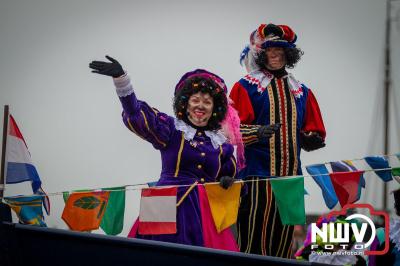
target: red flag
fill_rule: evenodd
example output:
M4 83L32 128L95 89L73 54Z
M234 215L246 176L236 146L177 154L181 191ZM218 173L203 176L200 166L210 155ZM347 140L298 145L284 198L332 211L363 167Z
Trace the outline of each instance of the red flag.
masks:
M177 232L176 223L176 214L177 206L176 208L177 188L175 187L168 187L166 188L150 188L142 189L139 219L139 229L138 227L139 234L147 235L162 234L174 234Z
M330 173L330 177L335 191L340 203L342 207L348 204L353 203L358 200L358 194L360 179L364 171L355 171L353 172L338 172Z

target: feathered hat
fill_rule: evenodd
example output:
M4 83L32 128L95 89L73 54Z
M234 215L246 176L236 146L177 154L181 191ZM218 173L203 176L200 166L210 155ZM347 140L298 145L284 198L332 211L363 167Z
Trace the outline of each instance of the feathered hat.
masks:
M244 62L249 73L250 72L259 68L255 62L256 57L259 52L269 47L283 47L294 48L296 47L295 43L297 39L297 36L294 32L289 26L285 25L276 25L271 23L269 24L262 24L255 30L250 34L250 42L243 50L240 56L240 63L242 66Z

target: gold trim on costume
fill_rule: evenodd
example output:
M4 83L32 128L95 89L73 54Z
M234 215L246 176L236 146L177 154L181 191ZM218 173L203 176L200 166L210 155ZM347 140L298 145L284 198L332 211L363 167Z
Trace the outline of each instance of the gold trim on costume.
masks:
M218 158L219 164L217 174L216 173L215 179L217 178L221 169L221 156L223 152L222 145L219 145L220 151Z
M181 198L176 205L178 208L184 200L188 195L195 187L198 183L198 181L195 181L195 183L193 183Z
M129 129L134 133L141 138L145 140L145 138L136 131L132 125L129 117L127 117L127 121L129 126Z
M290 97L292 108L292 140L291 140L293 143L293 156L294 160L293 165L293 173L288 173L290 174L294 174L294 175L298 174L297 171L298 165L297 146L297 130L296 132L297 124L297 110L294 97L292 93L290 93Z
M276 174L275 170L276 168L275 163L276 165L275 150L275 142L276 134L273 134L269 141L270 147L270 174L271 176L275 176ZM270 83L267 88L268 90L269 101L270 111L270 124L275 124L275 103L274 101L272 87Z
M179 150L177 158L176 170L174 176L175 177L177 177L178 176L180 164L182 152L184 145L184 134L182 131L181 136L181 141Z
M248 250L246 250L246 253L250 253L251 245L252 241L253 243L253 238L255 227L256 216L257 212L258 204L258 200L256 200L255 203L255 207L252 221L253 221L251 233L249 234L250 238L248 244ZM259 192L258 185L256 185L256 199L258 199ZM256 182L252 182L253 184ZM253 201L252 204L253 206Z
M288 104L288 100L286 96L285 87L284 81L285 80L281 79L279 81L281 84L282 92L283 96L284 110L285 119L286 123L285 130L284 135L285 133L286 139L285 145L286 149L282 151L287 156L282 158L283 163L282 176L284 176L288 175L290 157L289 156L289 141L288 136L289 138L288 131L288 113L287 109L289 102ZM284 172L283 168L287 170ZM286 161L285 159L286 157Z
M166 147L166 143L159 140L158 138L150 128L148 124L148 122L145 114L142 109L141 111L140 109L140 111L142 115L147 129L153 136L156 140L158 142L162 145L164 146L162 147Z
M234 160L232 156L230 159L232 161L234 168L233 178L234 176L235 178L236 174L237 168L235 160Z

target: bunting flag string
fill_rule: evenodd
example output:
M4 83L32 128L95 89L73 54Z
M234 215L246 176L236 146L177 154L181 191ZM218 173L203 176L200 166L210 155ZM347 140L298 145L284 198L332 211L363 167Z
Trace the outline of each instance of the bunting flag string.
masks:
M301 177L313 177L313 175L306 175L284 176L280 177L272 176L267 177L256 180L241 180L237 179L234 183L247 183L263 181L278 180L289 179ZM142 184L136 184L120 186L124 188L117 190L113 191L139 191L145 188L149 187L146 182ZM64 196L64 194L68 195L68 193L84 193L77 190L73 190L71 191L64 191L49 193L46 195L50 197L53 196ZM368 172L387 171L392 171L396 167L388 167L390 168L374 169L369 169L363 170L364 173ZM87 191L109 191L107 190L103 190L100 188L92 188ZM15 198L28 196L30 195L18 195L14 196L10 196L9 198ZM192 185L170 185L176 187L189 187ZM331 175L328 173L326 174L319 174L319 176L323 177ZM219 184L219 182L210 182L206 184ZM163 186L157 186L153 185L154 188L165 187ZM34 196L44 197L44 195L36 195ZM155 183L154 181L150 183ZM201 183L197 185L202 185Z
M358 170L351 160L329 162L332 172L326 167L326 163L307 166L305 167L310 175L275 177L268 177L256 180L237 180L232 187L237 187L236 192L225 198L232 208L228 210L212 201L213 197L220 199L219 182L207 183L203 190L207 192L210 203L211 212L217 231L220 232L234 223L236 219L240 189L238 185L249 182L270 181L276 200L282 223L292 225L305 223L304 186L304 177L312 177L321 189L327 207L331 209L339 202L342 207L355 202L359 200L362 187L365 187L365 181L362 175L366 172L375 172L385 183L393 179L391 175L395 176L396 181L400 181L400 167L391 167L385 156L367 156L364 160L373 169ZM162 212L148 208L155 204L147 204L145 208L142 204L144 192L150 189L157 191L167 189L175 190L179 187L203 186L203 184L179 185L164 187L157 187L157 181L144 184L137 184L111 188L75 190L71 193L65 191L34 196L39 198L58 195L62 195L66 204L61 218L65 221L71 230L82 231L91 231L101 227L107 235L116 235L122 232L125 203L125 192L131 190L142 190L141 208L139 221L142 225L139 231L146 234L173 233L176 227L176 223L173 219L172 211ZM21 222L46 226L39 218L42 214L36 215L34 220L28 220L20 210L28 210L32 209L26 200L27 196L16 196L2 199L6 204L15 206L13 209L17 214ZM156 197L150 196L147 201L153 202ZM160 221L159 213L165 213L163 217ZM288 197L287 191L289 188L291 192ZM172 209L176 210L176 206L171 205ZM168 210L162 202L163 209ZM33 217L30 213L28 219ZM19 202L17 207L15 202ZM176 199L171 201L175 203ZM156 227L152 226L157 223Z
M311 173L308 171L313 167L322 165L331 164L330 162L328 163L324 163L307 166L305 166L310 175L300 175L303 177L312 177L321 188L323 191L324 198L327 203L327 206L334 206L336 200L334 195L332 193L332 183L325 180L328 180L331 174L325 171L319 172L314 172L311 169ZM113 190L109 190L100 188L86 189L81 192L75 190L71 191L53 192L46 195L39 195L35 194L35 196L44 197L49 196L47 197L63 195L64 197L70 193L84 193L84 191L136 191L141 190L148 187L157 187L155 182L151 182L149 183L141 183L122 186L120 188ZM256 180L238 180L234 183L245 183L262 181L275 180L280 180L296 178L301 177L299 176L285 176L277 178L275 176L271 176ZM396 167L389 167L377 169L367 169L363 170L364 173L372 171L376 173L383 171L392 172L393 177L399 174ZM400 159L400 153L390 155L382 155L379 157L386 157L386 158L395 156ZM344 160L341 162L351 162L365 159L353 159L351 160ZM13 198L26 197L26 195L16 195L8 198ZM188 187L192 185L177 185L173 187ZM347 163L352 170L358 169L350 167L352 164ZM211 182L210 184L218 184L218 182Z

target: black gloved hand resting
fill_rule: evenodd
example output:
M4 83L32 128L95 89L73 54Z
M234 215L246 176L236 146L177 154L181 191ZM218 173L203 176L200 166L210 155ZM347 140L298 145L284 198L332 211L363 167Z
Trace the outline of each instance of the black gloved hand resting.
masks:
M92 61L89 65L89 67L94 70L92 70L92 73L95 73L113 77L116 78L121 76L125 74L122 67L118 61L107 55L105 57L112 62L96 61Z
M222 176L220 179L219 183L222 188L227 189L230 187L231 187L234 182L234 178L229 176Z
M316 132L300 132L300 147L304 149L306 151L311 151L322 148L323 147L326 145L323 138Z
M258 135L259 140L266 139L268 139L272 137L280 128L281 124L279 123L276 124L264 125L259 128L257 132L257 137Z

